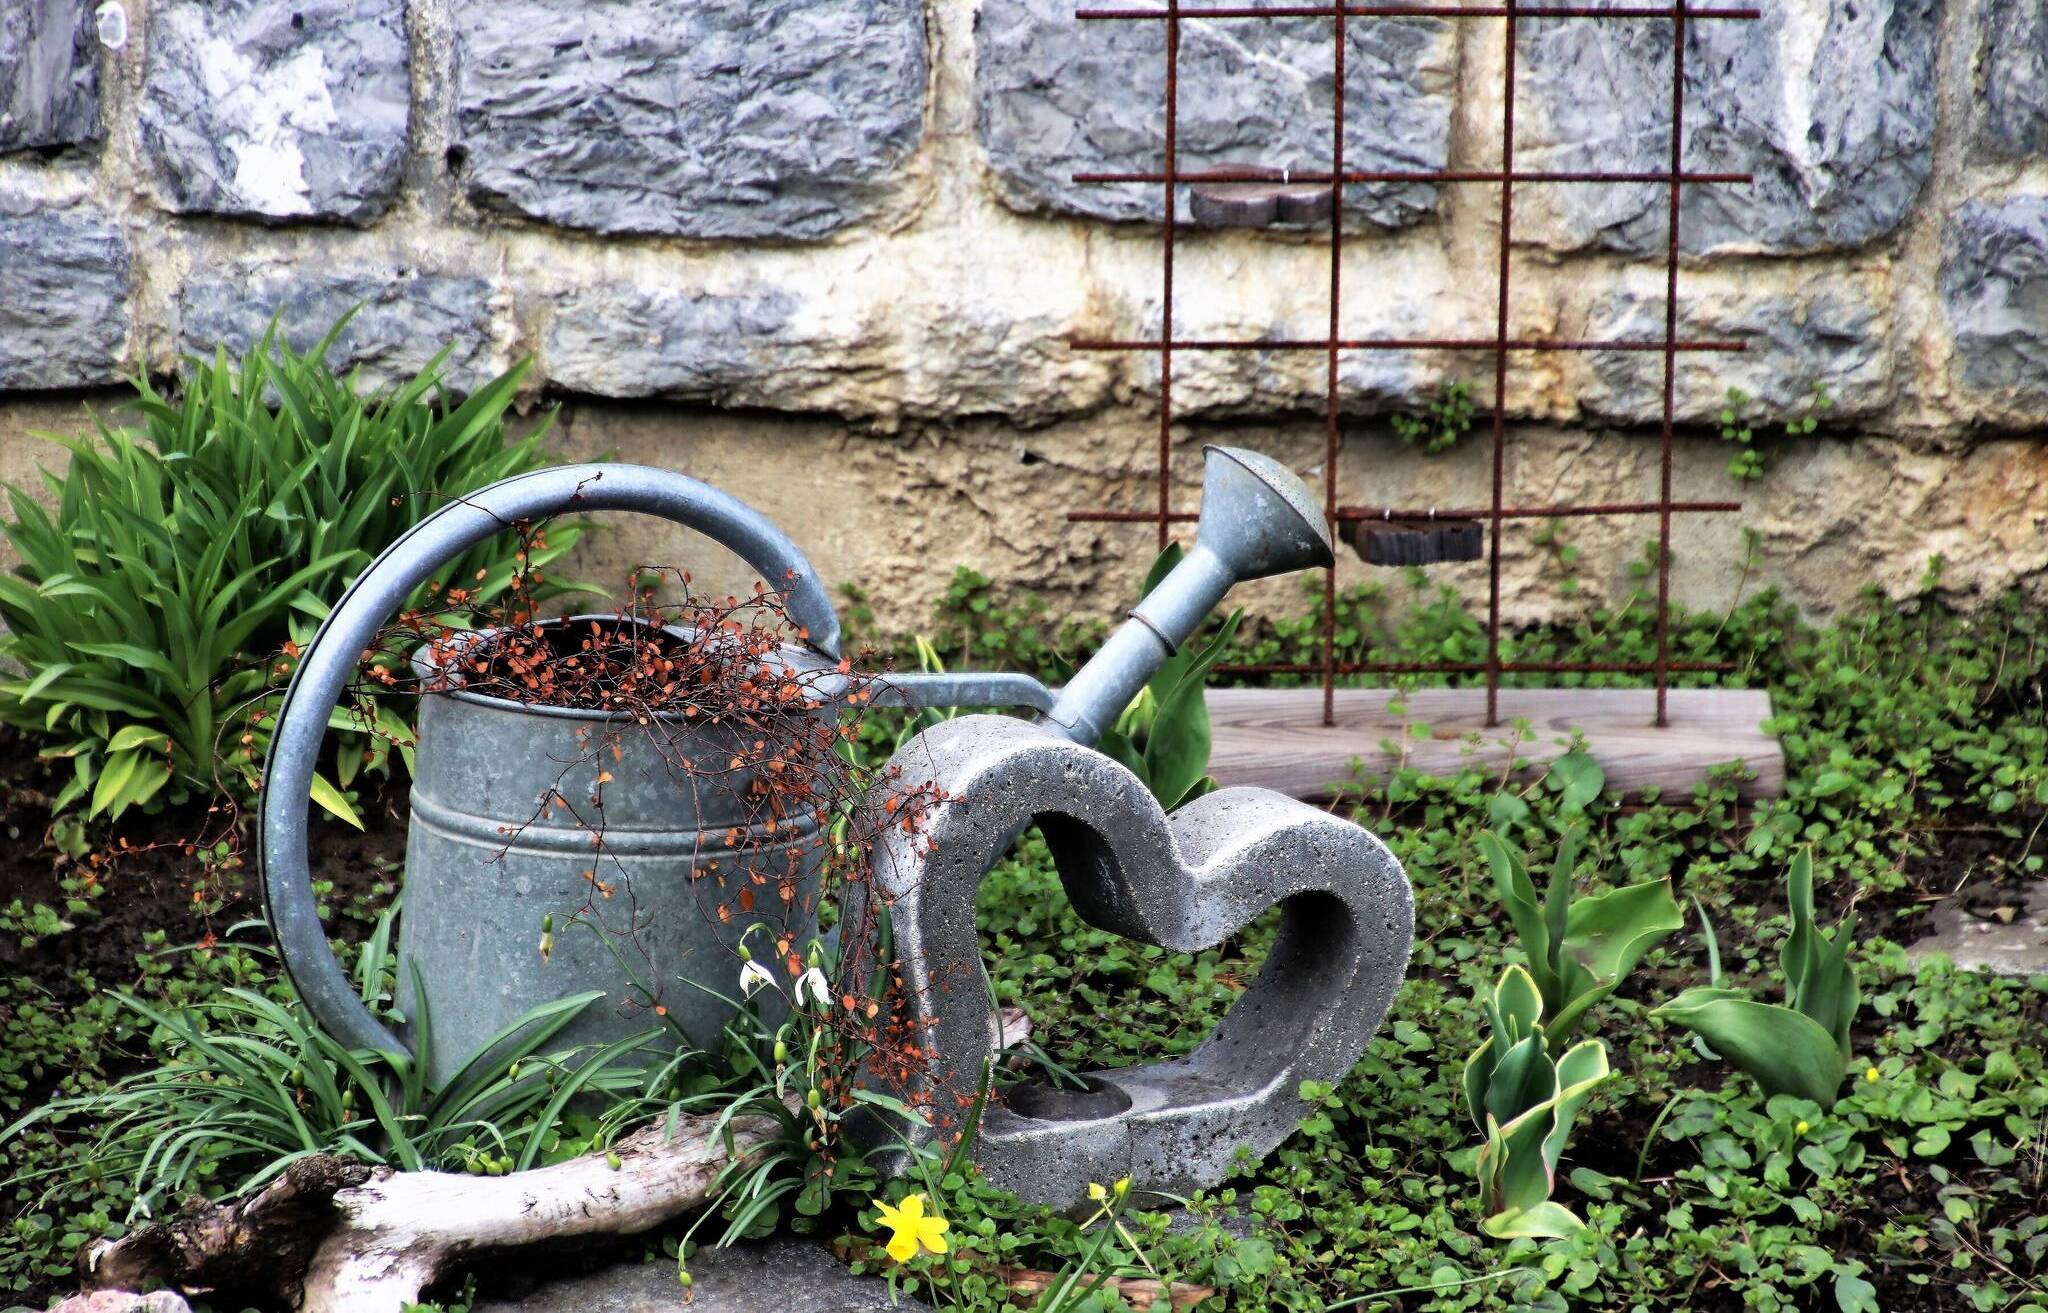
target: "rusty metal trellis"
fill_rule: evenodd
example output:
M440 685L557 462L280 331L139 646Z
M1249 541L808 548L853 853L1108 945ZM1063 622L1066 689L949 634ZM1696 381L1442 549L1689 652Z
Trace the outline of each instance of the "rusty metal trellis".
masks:
M1333 723L1335 680L1341 675L1368 673L1485 674L1488 725L1497 723L1500 678L1521 673L1641 673L1655 676L1657 726L1667 724L1666 697L1671 673L1723 670L1723 663L1673 661L1669 633L1671 530L1673 514L1739 512L1741 502L1673 501L1673 444L1676 359L1682 353L1744 351L1741 341L1682 339L1677 334L1680 197L1684 185L1749 182L1749 173L1684 171L1682 156L1686 24L1691 21L1756 19L1759 9L1685 4L1592 6L1528 4L1351 4L1193 7L1167 0L1158 8L1079 8L1081 21L1152 21L1166 24L1164 159L1161 170L1076 172L1076 184L1159 184L1164 190L1161 330L1158 339L1070 339L1073 350L1157 353L1161 367L1156 511L1082 510L1069 513L1071 522L1154 523L1163 549L1173 524L1197 519L1171 507L1173 359L1177 352L1314 351L1327 355L1325 512L1330 522L1435 514L1488 521L1488 645L1485 663L1339 663L1335 655L1335 568L1324 575L1322 657L1320 663L1221 667L1231 673L1318 675L1322 681L1325 725ZM1321 339L1175 339L1173 311L1178 189L1184 184L1262 180L1272 172L1248 165L1183 172L1179 167L1179 54L1182 25L1194 19L1330 18L1333 46L1332 158L1326 171L1288 171L1293 181L1330 186L1329 334ZM1346 186L1382 182L1497 184L1501 190L1495 334L1487 338L1355 338L1342 337L1343 194ZM1494 357L1490 505L1426 512L1388 507L1339 507L1336 496L1341 439L1339 361L1346 351L1487 351ZM1346 20L1389 17L1502 18L1506 34L1500 168L1360 171L1345 168ZM1515 184L1628 184L1660 184L1667 189L1666 299L1664 333L1654 338L1542 339L1508 337ZM1517 22L1528 19L1663 20L1673 31L1670 164L1658 172L1526 170L1514 167ZM1654 502L1505 506L1506 380L1511 352L1655 352L1663 356L1659 494ZM1505 520L1639 514L1658 516L1657 652L1652 662L1504 662L1501 658L1500 549Z

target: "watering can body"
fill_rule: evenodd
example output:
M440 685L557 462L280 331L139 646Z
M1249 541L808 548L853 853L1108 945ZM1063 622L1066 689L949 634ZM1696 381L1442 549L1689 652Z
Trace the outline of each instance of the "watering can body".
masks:
M725 770L726 762L750 756L740 730L664 717L643 726L629 716L523 704L454 687L421 698L399 945L399 1009L416 1052L430 1008L425 1058L430 1082L440 1084L536 1004L590 990L605 992L550 1042L562 1048L608 1043L658 1027L664 1034L642 1052L658 1059L685 1043L714 1048L741 992L736 973L740 932L764 920L799 946L815 936L823 849L819 815L776 816L763 804L749 772ZM771 1026L782 998L770 989L757 1000ZM768 937L754 935L754 946L770 957ZM424 1009L414 981L425 982Z

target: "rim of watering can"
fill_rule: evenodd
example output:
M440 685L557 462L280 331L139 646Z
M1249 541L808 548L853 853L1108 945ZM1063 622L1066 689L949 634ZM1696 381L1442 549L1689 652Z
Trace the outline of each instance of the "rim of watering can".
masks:
M422 690L422 695L441 696L478 706L535 714L553 718L606 723L635 716L630 711L572 707L550 702L525 702L471 690L456 683ZM817 703L804 709L803 714L817 714L846 696L848 681L810 649L795 643L778 643L776 650L789 658L788 664L800 671L824 675ZM649 621L610 614L586 613L533 621L529 628L564 627L587 621L640 627L682 634L698 632L681 625L656 626ZM434 642L423 643L408 661L421 681L440 674L453 680L433 658ZM509 630L512 626L494 626L481 629L459 631L441 642L468 646ZM656 711L651 718L701 728L717 727L719 720L687 717L676 712Z

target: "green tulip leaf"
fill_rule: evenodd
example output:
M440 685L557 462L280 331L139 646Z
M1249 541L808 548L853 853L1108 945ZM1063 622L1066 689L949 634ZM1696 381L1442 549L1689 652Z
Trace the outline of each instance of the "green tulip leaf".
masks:
M1682 1025L1699 1035L1721 1055L1757 1080L1766 1095L1788 1093L1812 1100L1825 1108L1833 1105L1845 1065L1833 1036L1810 1018L1790 1008L1756 1002L1741 990L1695 987L1684 992L1650 1014Z
M1587 1227L1576 1215L1562 1205L1547 1200L1529 1207L1508 1209L1482 1221L1482 1229L1491 1237L1502 1240L1525 1238L1540 1239L1566 1239L1585 1231Z

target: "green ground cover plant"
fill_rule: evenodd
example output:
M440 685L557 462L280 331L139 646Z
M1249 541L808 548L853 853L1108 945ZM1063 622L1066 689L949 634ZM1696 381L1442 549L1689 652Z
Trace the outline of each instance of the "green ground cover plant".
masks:
M907 1293L951 1309L1031 1308L997 1273L1009 1266L1059 1273L1074 1307L1116 1308L1107 1290L1084 1291L1083 1271L1208 1285L1214 1310L1326 1309L2048 1310L2048 979L2000 979L1907 959L1932 897L1963 885L1999 902L2042 875L2041 829L2048 814L2048 623L2017 594L1963 616L1929 596L1904 603L1877 597L1819 627L1767 592L1719 613L1673 616L1674 652L1735 669L1691 678L1769 688L1790 774L1783 799L1743 804L1731 777L1623 807L1582 753L1522 775L1475 764L1444 778L1401 767L1340 803L1390 844L1416 886L1418 943L1409 978L1363 1061L1342 1083L1305 1089L1313 1108L1295 1137L1223 1186L1179 1201L1106 1188L1098 1216L1065 1217L1000 1194L955 1161L878 1187L887 1216L856 1194L802 1213L790 1188L755 1213L730 1206L692 1237L681 1224L635 1245L681 1267L722 1227L804 1224ZM1570 910L1654 882L1711 916L1723 987L1775 997L1780 965L1840 954L1860 993L1845 1034L1850 1078L1826 1098L1763 1089L1711 1042L1697 1049L1649 1013L1710 976L1702 939L1658 929L1619 970L1596 969L1575 1025L1603 1048L1608 1074L1592 1083L1546 1180L1548 1199L1584 1225L1557 1235L1488 1233L1497 1211L1476 1184L1466 1059L1516 1026L1492 1000L1506 970L1522 973L1551 1017L1532 965L1573 963ZM0 1121L161 1066L191 1046L114 996L117 988L160 1014L218 1006L231 988L287 1005L272 963L231 927L210 943L196 914L139 938L133 953L85 962L82 935L115 936L128 910L98 894L52 924L32 901L10 922L12 974L0 976ZM1214 950L1180 956L1089 929L1067 907L1043 840L1029 834L984 884L977 912L996 999L1030 1014L1045 1061L1071 1071L1191 1050L1240 993L1270 947L1270 916ZM41 1120L7 1143L0 1290L35 1304L62 1284L77 1245L122 1226L135 1186L97 1161L93 1129ZM1469 660L1485 641L1475 619L1416 575L1340 597L1340 644L1363 661ZM1052 673L1087 637L1049 632L1040 610L997 603L970 577L944 615L934 653ZM1655 645L1651 609L1641 598L1510 637L1508 660L1637 659ZM1226 660L1287 660L1315 641L1319 620L1305 615L1241 629ZM326 900L337 938L372 945L390 893L363 884ZM922 1244L900 1265L875 1253L915 1193L918 1217L946 1220L944 1253ZM1499 853L1513 847L1546 940L1500 914ZM754 1080L769 1079L799 1035L754 1036ZM1526 872L1563 867L1561 935ZM1810 909L1785 877L1803 853L1811 859ZM1819 932L1855 904L1859 937ZM589 1143L590 1128L569 1125L556 1146ZM238 1178L230 1165L199 1185L224 1190Z

